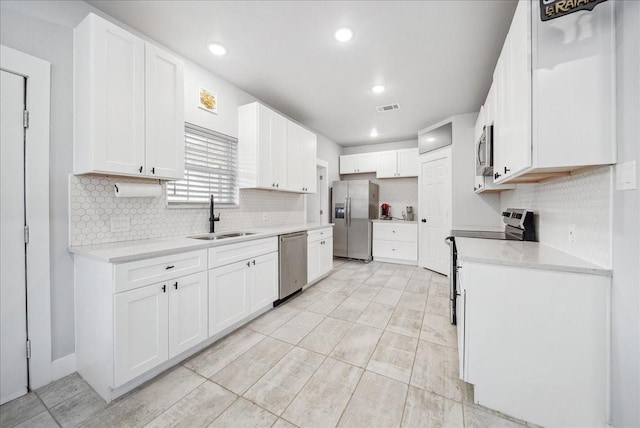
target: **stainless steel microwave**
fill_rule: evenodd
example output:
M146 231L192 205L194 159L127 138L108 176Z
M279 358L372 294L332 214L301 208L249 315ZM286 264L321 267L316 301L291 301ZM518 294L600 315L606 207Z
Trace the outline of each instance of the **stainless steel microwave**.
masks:
M488 125L483 128L482 134L476 144L476 176L493 176L493 125Z

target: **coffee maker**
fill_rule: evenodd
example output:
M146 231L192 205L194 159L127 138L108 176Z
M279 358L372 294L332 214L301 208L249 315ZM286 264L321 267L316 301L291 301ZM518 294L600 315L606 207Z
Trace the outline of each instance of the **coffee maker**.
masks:
M381 219L385 220L389 220L391 219L390 210L391 206L389 204L385 203L381 204Z

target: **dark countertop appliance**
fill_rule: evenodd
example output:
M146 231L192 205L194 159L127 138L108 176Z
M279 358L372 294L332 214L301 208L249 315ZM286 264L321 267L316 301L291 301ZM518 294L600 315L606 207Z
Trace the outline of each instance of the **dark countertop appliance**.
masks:
M529 241L536 241L536 237L533 212L526 209L507 208L501 215L505 226L505 232L487 231L457 230L452 230L450 236L445 239L450 248L450 272L449 276L450 284L450 322L456 325L456 299L458 295L457 278L459 267L457 263L457 251L455 243L455 238L467 238L490 239L506 240Z

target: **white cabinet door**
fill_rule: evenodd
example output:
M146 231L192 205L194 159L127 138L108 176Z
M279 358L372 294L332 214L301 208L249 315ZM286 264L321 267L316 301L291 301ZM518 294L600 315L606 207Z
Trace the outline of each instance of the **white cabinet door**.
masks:
M397 172L398 155L397 151L387 151L383 152L379 152L378 155L377 178L393 178L397 176L398 170Z
M131 175L144 175L145 122L145 41L95 15L91 15L75 33L75 41L78 45L75 58L76 88L76 112L80 114L75 119L76 132L75 144L80 146L75 155L74 171L79 173L95 171Z
M357 172L362 173L373 172L377 172L378 154L379 153L375 152L373 153L365 153L356 155L356 164Z
M321 275L321 241L315 241L313 242L309 242L307 248L307 283L311 283Z
M339 164L340 162L339 168L340 174L349 174L356 173L356 155L342 155L339 159Z
M286 138L287 156L287 184L285 189L299 192L304 191L303 174L304 176L302 157L303 147L302 149L301 135L302 127L293 122L287 121L286 126L287 140Z
M249 283L250 305L250 312L254 312L263 308L271 304L278 299L278 252L274 252L269 254L263 255L251 260L251 265L248 272L249 276L248 285Z
M209 271L209 293L208 297L209 303L209 337L210 337L239 321L249 314L249 302L247 286L247 276L249 261L242 261L210 270Z
M263 106L260 106L262 115L262 109L266 110L268 114L270 126L269 138L271 181L276 184L276 188L285 188L287 184L287 147L286 143L287 133L286 126L287 122L285 118L279 114L272 111ZM266 188L270 183L266 183Z
M317 135L303 128L300 129L301 142L301 156L303 187L305 193L316 193L317 189L316 175L317 155Z
M207 307L208 303L207 296L207 272L201 272L180 278L168 282L169 286L169 359L183 352L207 339L208 318Z
M397 159L398 177L417 177L419 174L419 163L418 159L419 155L418 148L413 149L406 149L398 150L397 155Z
M444 242L452 227L451 221L452 201L451 149L447 148L421 157L421 173L419 179L419 212L421 216L419 227L419 266L447 275L449 271L449 246Z
M115 324L114 349L115 360L114 364L115 386L121 385L153 368L168 359L168 306L167 283L159 283L114 295L114 320Z
M508 34L503 47L502 52L498 59L494 73L495 99L493 138L494 180L498 180L502 173L498 171L503 171L507 161L509 148L508 137L507 110L508 90L506 74L506 58L508 49L508 45L510 38Z
M520 1L517 7L510 30L510 41L507 60L508 61L507 76L509 89L507 102L508 110L509 148L506 161L499 173L503 174L503 180L531 166L531 42L530 17L531 11L530 2Z
M146 175L158 178L179 179L184 178L184 65L182 61L146 42L145 62L146 86L145 96L146 126Z
M326 239L320 242L319 267L319 275L323 275L327 273L333 269L333 239Z

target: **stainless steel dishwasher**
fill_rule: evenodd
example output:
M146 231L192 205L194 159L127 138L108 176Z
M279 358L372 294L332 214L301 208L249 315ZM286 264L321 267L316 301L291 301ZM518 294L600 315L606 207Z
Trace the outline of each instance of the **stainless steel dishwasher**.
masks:
M279 300L274 303L274 307L281 303L293 294L301 290L303 286L307 284L307 232L303 231L279 236Z

